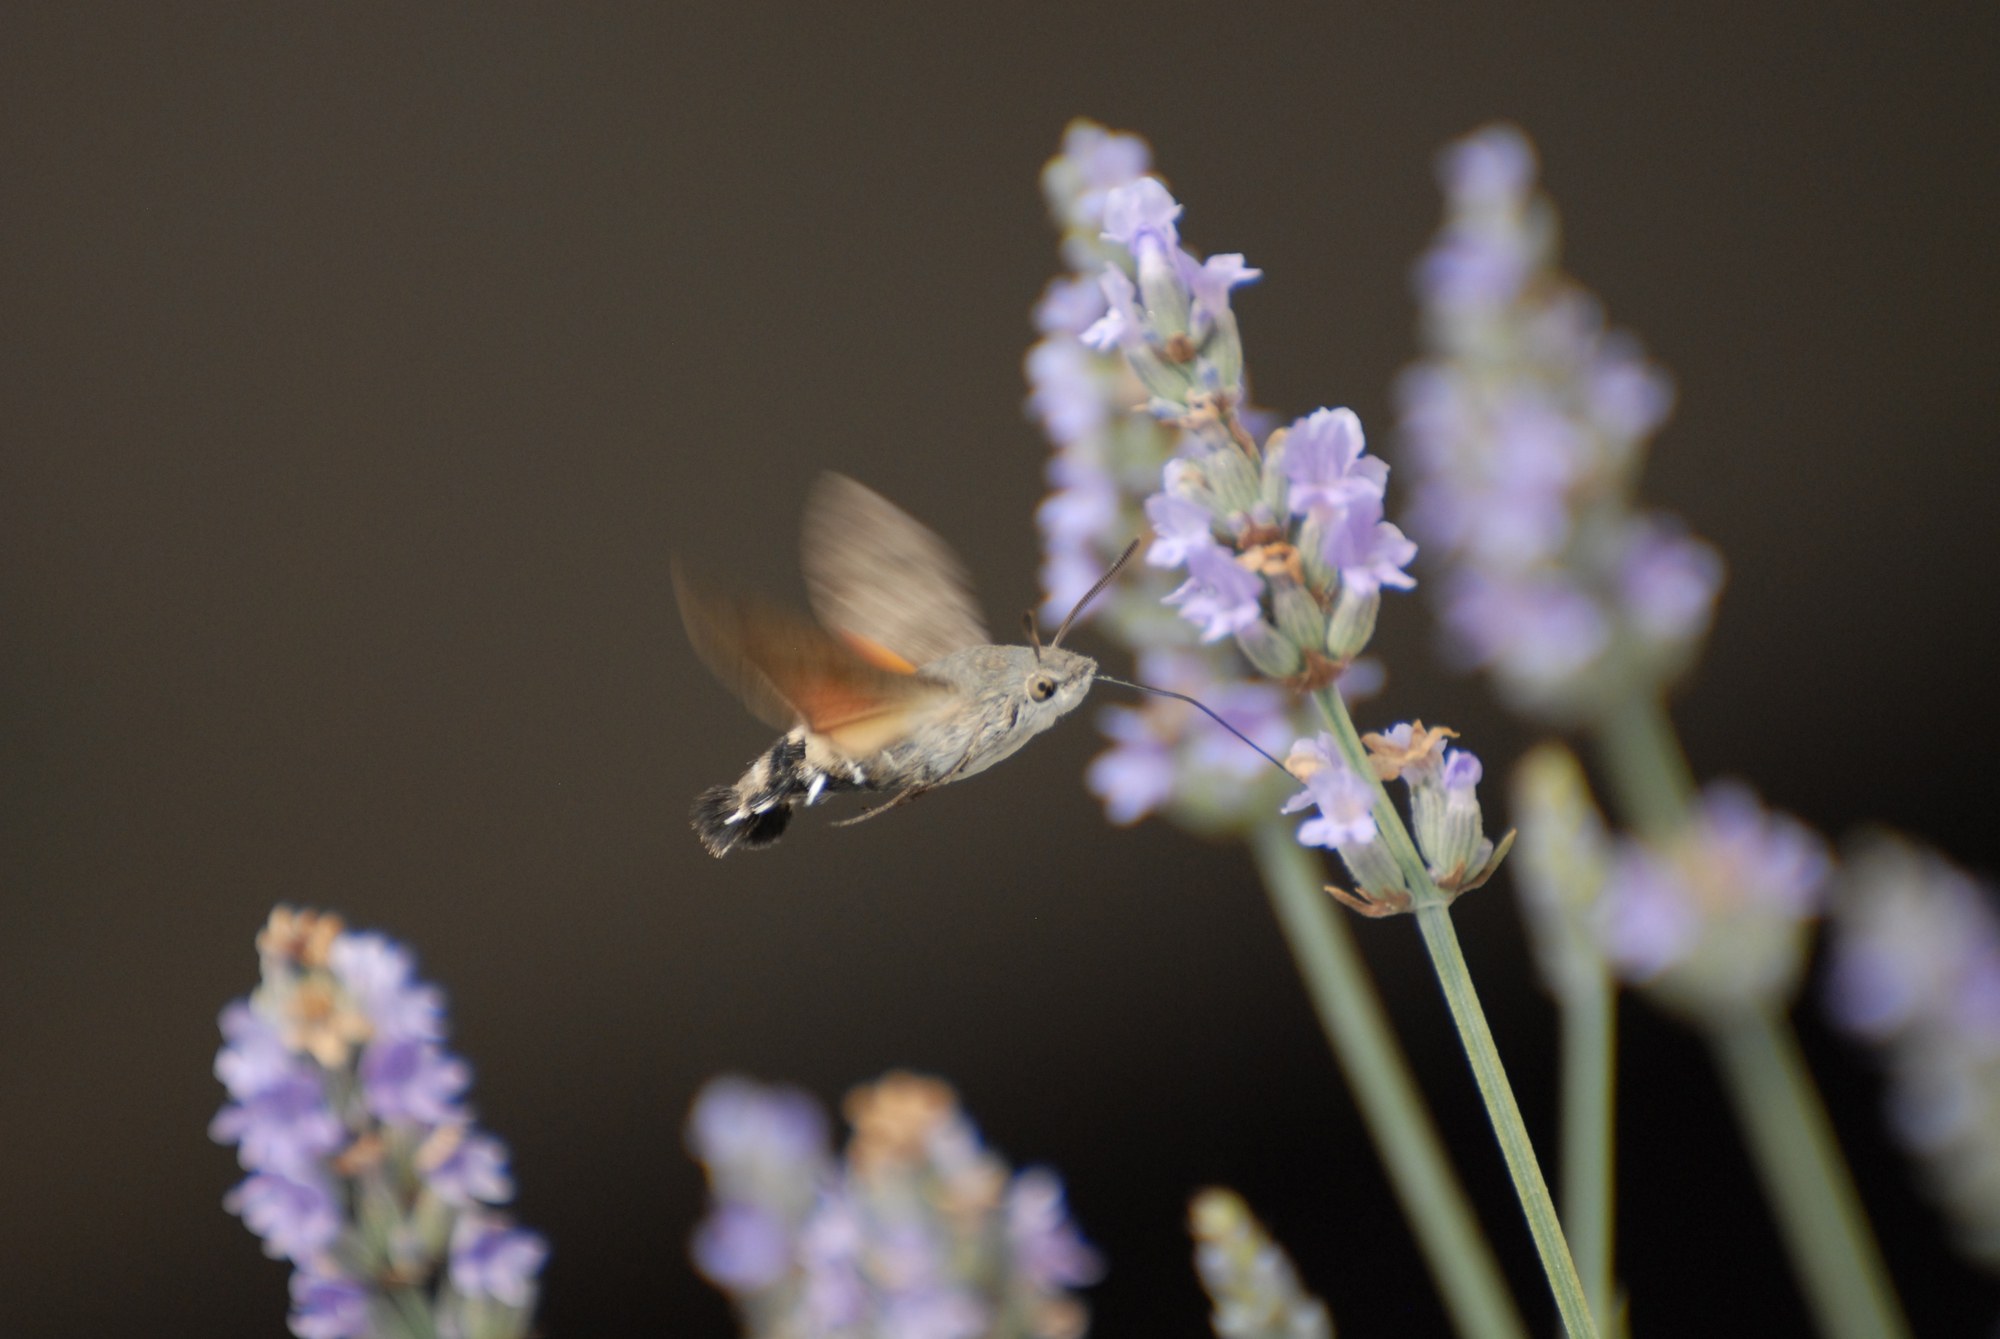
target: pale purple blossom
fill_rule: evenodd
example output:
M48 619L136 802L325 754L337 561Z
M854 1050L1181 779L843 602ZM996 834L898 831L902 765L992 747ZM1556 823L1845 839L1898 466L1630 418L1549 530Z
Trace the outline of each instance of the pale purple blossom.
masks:
M328 965L371 1023L377 1042L440 1041L444 1034L444 1005L442 992L434 986L414 981L414 958L410 951L377 933L348 933L339 936L329 952Z
M491 1297L508 1307L524 1309L533 1301L535 1280L548 1256L548 1244L539 1234L513 1225L505 1216L479 1211L462 1212L452 1230L448 1270L453 1287L467 1297Z
M1365 456L1365 438L1359 418L1349 408L1321 409L1292 423L1285 437L1282 467L1289 482L1289 509L1295 516L1316 512L1337 515L1363 496L1383 497L1389 466L1378 458Z
M221 1109L210 1124L209 1135L216 1142L238 1144L240 1164L247 1169L303 1174L347 1142L347 1130L328 1103L317 1075L301 1065L301 1071L275 1078L259 1090Z
M324 1178L315 1172L301 1171L297 1173L260 1172L253 1174L225 1196L224 1207L242 1218L246 1226L265 1241L265 1254L304 1266L330 1247L339 1235L343 1217Z
M1066 338L1042 340L1032 347L1024 363L1031 390L1027 405L1029 413L1058 448L1068 448L1103 430L1111 415L1091 353L1075 340Z
M1163 599L1163 603L1179 607L1182 617L1200 626L1202 642L1213 642L1250 627L1261 619L1262 578L1239 565L1219 546L1191 549L1187 556L1190 579Z
M1117 705L1105 707L1098 716L1099 730L1114 742L1114 747L1093 759L1085 771L1086 788L1103 802L1109 822L1126 827L1167 804L1176 790L1176 760L1172 744L1155 730L1157 716L1150 711Z
M1472 207L1504 206L1520 199L1534 186L1537 168L1533 149L1525 136L1512 125L1496 124L1457 141L1438 157L1439 183L1454 200Z
M223 1009L218 1022L227 1044L217 1052L213 1071L234 1099L245 1100L272 1086L302 1073L311 1073L310 1067L285 1045L277 1030L242 1001L234 1001Z
M1697 635L1707 627L1722 580L1722 562L1712 546L1688 536L1672 518L1656 515L1640 520L1625 550L1618 573L1622 602L1637 632L1655 641L1682 641Z
M1230 310L1229 292L1235 287L1250 283L1262 277L1261 270L1249 267L1241 254L1229 253L1211 256L1198 265L1182 251L1178 257L1183 278L1193 298L1191 313L1193 324L1197 331L1204 331Z
M1105 538L1118 523L1119 497L1116 484L1102 468L1073 452L1052 457L1046 474L1056 490L1039 505L1036 514L1037 524L1047 543L1085 548Z
M1084 345L1101 353L1142 341L1144 324L1136 305L1137 290L1131 279L1115 266L1107 264L1100 275L1099 282L1106 309L1104 315L1082 332L1079 338Z
M1705 788L1685 830L1670 847L1660 848L1628 839L1620 847L1599 901L1599 939L1609 960L1625 979L1646 983L1676 974L1692 1002L1702 1006L1771 997L1790 985L1799 964L1798 928L1817 910L1830 865L1822 840L1795 820L1766 810L1746 786L1720 781Z
M293 1308L287 1322L292 1333L300 1339L362 1339L370 1333L369 1292L361 1283L330 1273L301 1269L292 1274L289 1288Z
M1065 132L1061 154L1044 173L1044 190L1065 227L1094 235L1103 225L1106 198L1111 190L1129 184L1150 168L1150 149L1141 137L1110 131L1100 125L1078 119Z
M761 1085L740 1077L724 1076L705 1084L690 1114L686 1137L689 1150L712 1170L731 1177L738 1175L813 1180L827 1159L828 1127L824 1112L810 1095L794 1087Z
M1460 803L1468 801L1483 775L1483 769L1479 759L1469 751L1447 748L1440 784L1448 797Z
M1064 275L1051 280L1033 311L1035 328L1042 334L1079 336L1105 314L1105 301L1101 287L1094 278L1078 275Z
M470 1066L433 1043L408 1040L378 1040L369 1044L360 1058L359 1073L370 1111L381 1120L435 1126L460 1121L464 1114L458 1102L471 1081Z
M1300 739L1295 743L1287 765L1303 781L1306 789L1288 800L1279 812L1287 814L1317 806L1320 816L1301 824L1296 835L1300 844L1336 848L1348 845L1366 845L1378 834L1372 812L1376 791L1342 759L1330 735L1322 733L1317 739Z
M1156 537L1146 552L1146 562L1152 566L1171 569L1186 565L1195 549L1212 549L1217 547L1213 532L1213 518L1208 509L1200 504L1166 491L1147 497L1144 509Z
M1177 248L1179 241L1176 222L1183 209L1156 177L1141 177L1126 185L1112 189L1106 197L1103 237L1124 247L1137 258L1147 248L1169 251Z
M1403 570L1415 557L1418 549L1394 524L1382 519L1382 500L1373 494L1361 494L1344 510L1337 521L1325 529L1322 553L1328 565L1339 571L1343 588L1365 597L1385 586L1406 590L1415 586L1416 580Z
M1035 1167L1020 1174L1009 1189L1005 1208L1008 1237L1015 1270L1040 1290L1088 1286L1103 1276L1103 1258L1084 1242L1068 1215L1061 1181L1053 1172Z
M782 1279L792 1266L793 1230L773 1212L749 1202L722 1202L699 1224L690 1247L694 1263L703 1276L726 1290L740 1293L761 1291Z
M1598 604L1560 572L1523 580L1496 578L1476 569L1462 568L1447 574L1442 618L1458 649L1476 666L1493 667L1510 679L1539 687L1568 679L1597 657L1609 643L1611 630Z
M2000 1185L1991 1170L2000 1164L2000 914L1993 893L1933 853L1884 835L1859 843L1842 876L1837 898L1826 999L1839 1025L1878 1047L1889 1070L1887 1105L1892 1129L1919 1160L1925 1182L1952 1222L1956 1242L1968 1255L1990 1266L2000 1264Z
M444 1202L457 1208L468 1208L477 1202L492 1205L507 1203L514 1195L514 1185L508 1170L509 1155L505 1144L491 1135L477 1131L465 1132L461 1126L450 1152L434 1166L424 1172L426 1183Z

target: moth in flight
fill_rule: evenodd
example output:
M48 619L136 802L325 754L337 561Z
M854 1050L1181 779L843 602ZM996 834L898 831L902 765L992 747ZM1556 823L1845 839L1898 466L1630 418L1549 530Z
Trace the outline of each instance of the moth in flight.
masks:
M816 622L751 598L712 593L675 568L675 586L687 634L704 663L764 722L785 732L734 784L711 787L694 803L692 825L711 855L770 846L781 837L795 808L841 792L873 792L890 798L848 822L858 822L999 763L1083 702L1097 674L1096 662L1059 645L1072 620L1118 572L1132 547L1077 606L1045 647L1028 621L1029 645L993 645L959 559L938 536L872 490L840 474L824 473L811 491L803 522L802 563Z

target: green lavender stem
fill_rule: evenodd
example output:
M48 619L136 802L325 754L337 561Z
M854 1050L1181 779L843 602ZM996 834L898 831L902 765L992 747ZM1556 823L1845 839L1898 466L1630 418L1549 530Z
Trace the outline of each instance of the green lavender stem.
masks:
M1577 983L1561 999L1560 1016L1562 1077L1560 1100L1562 1221L1593 1316L1601 1335L1617 1334L1613 1238L1616 1027L1616 994L1607 972L1600 970L1588 984Z
M1346 922L1323 889L1325 874L1316 857L1297 844L1290 825L1273 820L1257 827L1251 845L1270 899L1324 1028L1457 1332L1469 1339L1525 1339L1525 1329L1493 1255L1453 1169Z
M1752 1011L1712 1021L1710 1039L1798 1274L1822 1332L1837 1339L1906 1339L1909 1333L1830 1124L1787 1020L1769 1012Z
M1597 1339L1597 1330L1546 1184L1449 917L1448 897L1434 884L1401 817L1371 765L1340 694L1328 689L1314 695L1348 764L1375 787L1376 799L1373 812L1384 843L1395 857L1413 894L1418 922L1516 1190L1567 1334L1573 1339Z
M1907 1339L1909 1331L1829 1121L1786 1018L1758 1010L1715 1021L1709 1036L1798 1274L1821 1331L1834 1339Z
M1822 1333L1836 1339L1906 1339L1909 1330L1860 1199L1787 1016L1772 1010L1701 1018L1802 1287ZM1693 781L1663 701L1656 692L1638 693L1607 711L1597 728L1607 772L1628 824L1647 838L1669 838L1678 827L1694 792Z

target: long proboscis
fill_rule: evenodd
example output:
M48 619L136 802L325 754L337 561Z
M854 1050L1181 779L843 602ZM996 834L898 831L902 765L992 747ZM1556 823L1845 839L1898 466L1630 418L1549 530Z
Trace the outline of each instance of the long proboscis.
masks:
M1077 603L1062 622L1048 645L1051 650L1059 647L1064 635L1082 612L1117 576L1139 546L1140 540L1135 538L1126 548L1117 560L1097 582Z
M1225 720L1221 716L1194 697L1157 687L1110 677L1100 673L1095 678L1099 682L1152 693L1181 701L1197 708L1288 776L1293 775L1283 763Z

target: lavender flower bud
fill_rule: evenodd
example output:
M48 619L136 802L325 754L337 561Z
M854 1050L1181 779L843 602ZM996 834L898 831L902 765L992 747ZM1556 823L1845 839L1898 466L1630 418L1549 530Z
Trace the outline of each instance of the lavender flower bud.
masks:
M1831 966L1827 976L1827 1006L1838 1025L1879 1049L1889 1069L1888 1110L1891 1128L1918 1161L1925 1188L1945 1208L1958 1247L1988 1269L2000 1269L2000 916L1992 889L1976 883L1935 854L1891 837L1878 835L1860 842L1841 874L1834 902Z
M1606 967L1590 928L1611 861L1610 840L1603 820L1592 801L1582 767L1573 754L1557 743L1538 744L1514 769L1513 807L1521 826L1522 856L1515 884L1543 980L1558 997L1568 997L1596 990Z
M1332 1339L1333 1325L1325 1305L1302 1289L1288 1255L1271 1239L1235 1192L1208 1188L1191 1201L1189 1229L1196 1242L1195 1262L1198 1273L1214 1307L1211 1322L1218 1339Z
M1323 645L1328 655L1337 662L1350 660L1364 649L1373 638L1380 606L1380 589L1364 589L1343 584L1327 622Z
M1281 576L1272 578L1272 609L1277 626L1296 647L1321 647L1327 644L1328 623L1327 616L1311 593L1296 581ZM1340 660L1348 657L1336 656Z
M1747 1007L1781 1003L1790 997L1803 964L1806 924L1817 912L1830 865L1822 839L1794 820L1765 810L1748 787L1724 781L1707 787L1687 825L1669 846L1653 847L1628 839L1620 845L1602 895L1597 924L1598 941L1617 972L1674 1007L1708 1017Z
M1274 680L1284 680L1298 673L1304 663L1299 646L1269 623L1260 618L1248 626L1237 630L1235 634L1236 645L1250 663L1263 675Z

